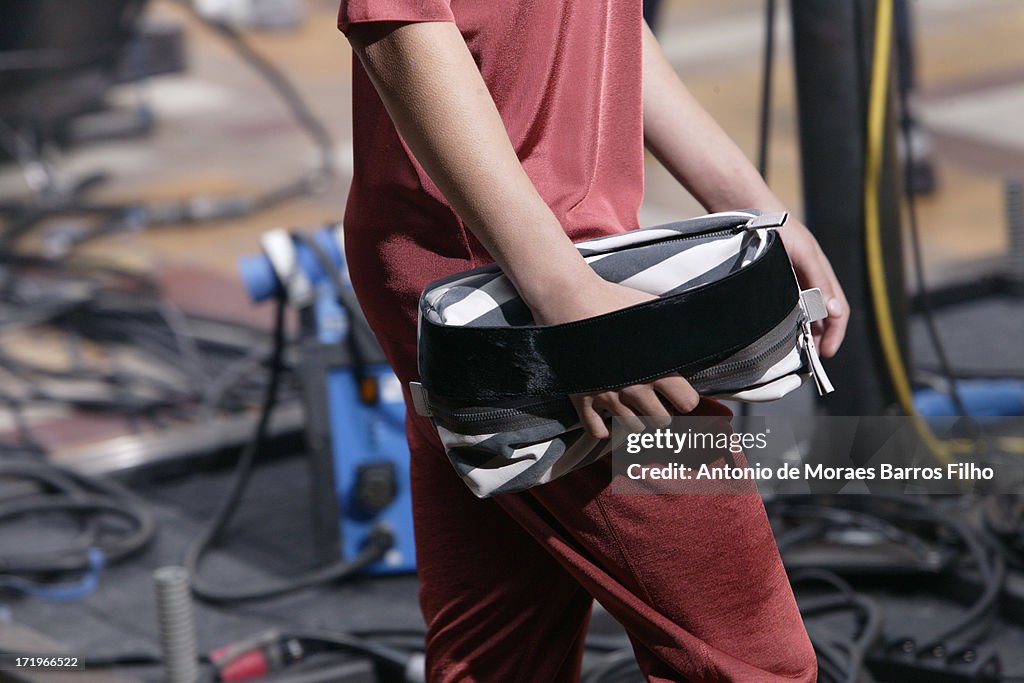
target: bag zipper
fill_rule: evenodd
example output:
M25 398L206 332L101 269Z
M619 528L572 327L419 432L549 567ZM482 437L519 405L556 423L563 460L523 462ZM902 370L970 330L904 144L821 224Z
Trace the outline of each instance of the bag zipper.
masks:
M432 416L446 423L466 425L525 416L533 418L545 416L536 414L534 410L565 403L567 398L563 396L556 396L523 403L514 407L510 407L480 411L468 410L447 410L432 404Z
M647 244L665 244L680 241L687 241L722 236L735 235L760 229L775 230L783 226L788 219L788 212L776 212L752 217L744 223L730 228L722 228L694 233L689 235L673 237L668 237L662 240L655 241ZM601 254L609 252L596 252Z
M773 343L765 350L750 358L711 367L694 374L689 378L689 382L697 382L707 379L729 379L764 361L764 359L775 355L782 349L794 344L802 329L798 322L796 327L784 337Z

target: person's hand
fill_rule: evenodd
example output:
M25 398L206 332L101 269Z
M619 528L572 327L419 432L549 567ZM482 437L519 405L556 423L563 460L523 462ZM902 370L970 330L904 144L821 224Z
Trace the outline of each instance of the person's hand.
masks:
M641 431L644 426L639 416L660 418L667 422L672 413L687 414L699 404L700 396L681 375L673 373L654 380L605 391L570 395L585 431L593 437L601 439L611 436L604 418L616 416L626 418L626 427L631 430ZM567 296L558 297L533 313L537 324L559 324L596 316L655 299L653 295L620 285L607 282L596 276Z
M816 344L822 355L829 358L834 356L842 343L849 319L850 309L844 293L827 258L821 249L817 241L806 227L800 222L790 218L786 225L779 230L801 286L805 289L818 287L821 291L829 314L826 319L813 323L812 332Z

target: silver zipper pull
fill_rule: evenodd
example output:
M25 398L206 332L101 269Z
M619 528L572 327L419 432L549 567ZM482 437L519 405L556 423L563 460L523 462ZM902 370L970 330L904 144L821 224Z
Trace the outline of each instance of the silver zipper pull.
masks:
M834 388L829 379L821 362L815 345L810 327L810 323L804 323L803 328L803 334L805 358L810 374L814 381L819 395L825 395L833 392Z
M752 231L762 229L773 229L781 227L785 224L788 219L788 212L772 212L753 217L745 224L741 227L741 231Z

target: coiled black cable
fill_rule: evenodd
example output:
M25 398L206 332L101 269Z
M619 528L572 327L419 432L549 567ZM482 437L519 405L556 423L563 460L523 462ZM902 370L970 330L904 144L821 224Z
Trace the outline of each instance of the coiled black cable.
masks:
M838 595L819 596L798 601L800 612L806 618L825 613L847 610L852 610L857 614L860 627L854 639L830 629L816 629L810 632L812 644L818 654L819 666L823 675L838 683L857 683L861 678L868 650L882 637L883 612L873 600L857 592L844 580L834 573L815 569L803 569L792 573L790 579L793 584L812 582L823 583L837 591Z
M0 574L16 575L35 574L55 574L88 570L92 564L91 551L101 551L105 563L115 562L126 558L146 547L156 533L157 524L154 516L131 492L113 481L87 476L50 463L26 460L0 462L0 479L5 480L10 493L8 498L0 502L0 521L8 522L36 514L63 514L79 522L77 534L52 548L26 547L21 548L5 547L0 556Z
M1005 560L986 531L974 527L928 501L919 501L909 498L878 496L816 496L818 497L777 498L766 503L771 515L776 519L787 518L804 522L808 519L816 533L800 534L800 528L779 534L780 548L785 549L803 541L823 538L833 530L850 526L872 530L889 540L927 548L928 542L922 534L959 545L962 561L950 570L959 573L968 570L975 571L983 589L965 612L937 633L919 644L911 644L920 656L932 654L939 648L949 651L979 643L994 625L1005 574ZM903 639L889 639L886 644L892 646L903 644Z

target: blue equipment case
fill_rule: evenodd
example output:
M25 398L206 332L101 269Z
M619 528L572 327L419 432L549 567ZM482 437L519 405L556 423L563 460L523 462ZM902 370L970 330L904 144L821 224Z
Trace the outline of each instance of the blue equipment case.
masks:
M319 560L324 563L355 557L376 525L386 525L394 536L395 546L380 560L363 571L369 574L390 574L416 571L409 483L409 452L405 432L405 407L400 383L387 363L352 294L337 226L328 226L307 237L266 234L263 254L244 258L238 266L252 298L259 301L288 292L291 303L299 308L301 327L297 364L307 422L307 440L310 448L311 500Z

